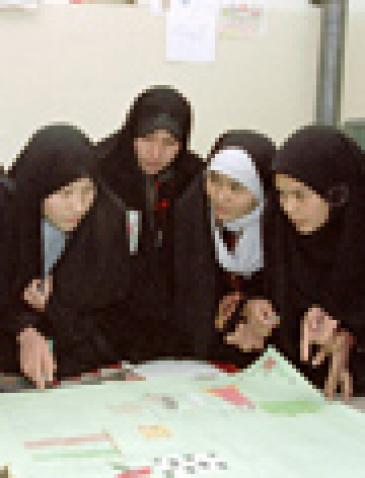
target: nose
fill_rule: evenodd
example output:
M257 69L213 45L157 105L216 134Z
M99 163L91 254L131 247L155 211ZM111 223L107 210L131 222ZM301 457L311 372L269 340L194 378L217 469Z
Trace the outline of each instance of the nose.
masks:
M150 154L150 156L152 161L157 161L160 157L161 153L161 149L159 144L155 143L151 145Z
M219 201L219 202L224 203L227 199L227 191L225 187L220 187L217 193L217 197Z
M84 202L82 197L80 196L82 195L75 195L73 199L72 205L73 213L78 216L79 216L82 214L84 207Z
M285 202L284 207L287 213L290 214L295 213L295 212L297 209L297 202L295 198L293 197L288 197Z

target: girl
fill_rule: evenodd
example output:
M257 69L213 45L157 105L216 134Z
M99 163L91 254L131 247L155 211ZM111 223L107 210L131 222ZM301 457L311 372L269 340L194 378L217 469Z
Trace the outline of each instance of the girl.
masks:
M279 152L274 163L276 194L272 201L270 216L275 233L274 240L268 244L268 260L271 300L282 318L278 339L283 351L296 364L318 385L322 385L326 374L325 394L331 398L339 387L347 400L352 394L352 377L356 393L363 391L364 384L362 343L364 339L365 293L364 280L365 265L364 229L365 209L363 155L359 148L341 132L331 128L310 126L295 133L284 145ZM308 369L302 366L309 361L312 345L320 352L311 360ZM254 310L255 319L262 320L262 312ZM328 367L320 367L328 356ZM262 309L271 305L263 300Z
M244 298L246 303L249 298L263 296L263 240L262 225L265 202L265 194L270 185L271 163L275 150L273 143L263 135L249 131L233 131L224 134L219 138L210 154L207 179L207 192L211 209L212 229L215 247L215 258L218 265L217 270L216 292L220 303L216 324L218 330L223 331L228 318L236 307L239 298ZM228 335L222 339L246 352L263 348L264 335L251 323L242 323ZM249 356L231 352L225 358L242 365Z
M206 239L203 181L203 163L188 147L191 125L191 111L189 103L183 95L170 87L153 87L143 92L135 101L122 128L99 146L101 175L110 192L126 204L128 221L134 240L130 252L130 263L132 272L129 297L120 304L120 313L129 323L129 331L135 339L125 344L124 350L129 347L129 358L134 361L151 359L165 356L202 358L206 356L213 331L211 320L214 308L214 276Z
M57 124L43 128L36 132L20 155L12 172L16 184L15 201L17 246L14 252L17 256L17 277L14 299L14 314L8 319L8 327L17 338L18 351L13 347L12 360L1 367L17 372L16 355L20 355L20 371L42 389L47 381L52 381L56 370L59 378L72 376L121 359L114 337L122 336L123 332L115 311L115 305L121 298L128 275L126 256L128 247L121 235L123 225L116 212L117 207L98 184L95 175L95 151L88 138L79 130L69 125ZM53 349L49 347L49 338L53 343Z

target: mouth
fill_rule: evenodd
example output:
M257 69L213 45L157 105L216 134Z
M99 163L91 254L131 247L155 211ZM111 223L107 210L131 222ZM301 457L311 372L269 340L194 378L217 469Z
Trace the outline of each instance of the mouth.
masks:
M69 218L65 220L65 223L68 225L75 225L79 222L81 218L80 217L76 217L74 218Z
M302 234L309 234L313 231L312 230L310 226L307 222L303 220L299 221L299 220L296 221L292 220L293 225L298 232Z
M304 227L306 223L305 222L304 220L297 219L291 218L291 223L292 221L293 225L299 228L300 228Z
M229 209L223 206L214 206L214 211L216 215L226 215L230 213Z
M151 161L146 163L146 167L149 169L155 170L160 168L161 166L162 165L158 162L153 162Z

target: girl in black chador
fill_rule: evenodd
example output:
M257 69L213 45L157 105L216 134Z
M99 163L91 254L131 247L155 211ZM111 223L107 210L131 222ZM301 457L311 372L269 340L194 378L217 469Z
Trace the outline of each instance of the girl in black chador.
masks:
M102 180L112 194L125 205L130 234L130 258L131 278L128 298L120 304L120 314L125 324L126 335L122 348L130 359L136 361L168 356L206 358L213 330L214 298L214 271L207 239L204 197L203 161L188 149L191 125L191 111L189 103L182 94L167 86L150 88L137 97L122 128L99 145L100 169Z
M121 359L123 355L116 343L115 338L124 334L115 307L125 293L128 276L127 243L121 232L125 226L122 219L118 217L119 207L105 192L95 176L96 165L95 148L81 131L69 125L55 124L41 129L35 133L21 153L11 173L15 185L14 208L14 234L13 255L16 259L14 286L11 311L2 321L8 337L1 350L0 363L2 371L14 373L21 372L39 387L43 387L56 376L60 378L74 376Z

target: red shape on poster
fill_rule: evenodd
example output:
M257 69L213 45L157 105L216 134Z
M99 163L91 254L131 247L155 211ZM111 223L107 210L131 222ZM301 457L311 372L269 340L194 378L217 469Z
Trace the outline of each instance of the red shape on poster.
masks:
M276 361L270 357L268 358L267 358L263 364L263 368L266 370L271 371L276 365Z
M251 408L255 408L254 403L250 400L234 385L229 385L217 388L213 388L208 390L209 392L226 401L232 404L237 406L241 406Z
M116 478L144 478L150 476L151 476L152 470L150 467L146 467L142 468L133 470L129 470L117 475Z

